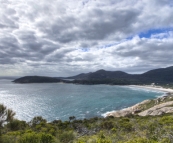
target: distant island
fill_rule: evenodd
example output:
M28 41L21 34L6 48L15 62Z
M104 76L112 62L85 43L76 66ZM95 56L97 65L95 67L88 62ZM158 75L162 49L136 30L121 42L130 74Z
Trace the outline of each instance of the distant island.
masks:
M130 74L120 71L113 71L99 70L95 72L85 73L80 74L75 76L67 77L54 77L34 76L27 76L19 78L13 81L15 83L56 83L61 82L65 83L84 84L102 84L121 85L128 85L137 84L135 85L142 84L152 84L150 83L159 84L173 84L173 66L170 67L157 69L151 70L142 74Z
M51 77L37 76L24 76L26 77L22 77L17 79L12 82L17 83L54 83L59 82L62 80L55 78Z

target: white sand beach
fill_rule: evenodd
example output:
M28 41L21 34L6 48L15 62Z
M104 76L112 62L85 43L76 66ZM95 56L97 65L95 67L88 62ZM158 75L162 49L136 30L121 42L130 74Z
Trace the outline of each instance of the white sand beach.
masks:
M164 88L159 86L145 85L130 85L130 87L135 87L140 88L151 89L165 92L169 93L173 93L173 89L168 88Z

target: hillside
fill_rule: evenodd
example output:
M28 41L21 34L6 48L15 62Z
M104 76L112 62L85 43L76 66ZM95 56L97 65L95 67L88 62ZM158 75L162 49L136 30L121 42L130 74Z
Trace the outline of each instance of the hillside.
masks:
M84 80L99 79L110 79L123 78L127 78L131 77L131 75L121 71L108 71L101 69L103 70L99 70L95 72L85 73L87 74L83 73L75 76L69 77L68 77L69 79Z
M157 82L166 82L164 81L169 82L173 82L173 66L167 68L163 68L151 70L147 72L140 75L140 77L144 78L148 80L150 79L151 80L155 80Z
M173 67L169 67L167 68L163 68L151 70L145 73L141 74L130 74L120 71L111 71L99 70L95 72L85 73L87 74L83 73L75 76L69 77L67 78L69 79L82 80L86 81L105 80L115 82L122 81L127 83L128 84L143 84L158 83L160 84L173 83Z
M22 77L17 79L12 82L17 83L52 83L59 82L62 80L50 77L36 76L24 76L26 77Z

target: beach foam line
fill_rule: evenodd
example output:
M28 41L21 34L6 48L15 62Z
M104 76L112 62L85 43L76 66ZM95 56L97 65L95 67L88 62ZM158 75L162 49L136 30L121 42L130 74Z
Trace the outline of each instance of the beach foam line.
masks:
M105 113L101 114L101 116L105 118L110 114L116 112L116 110L112 110L114 111L109 111Z
M145 85L129 85L129 87L134 87L146 89L156 90L168 93L173 93L173 89L168 88L167 90L167 88L159 87L151 86L147 85L143 86Z

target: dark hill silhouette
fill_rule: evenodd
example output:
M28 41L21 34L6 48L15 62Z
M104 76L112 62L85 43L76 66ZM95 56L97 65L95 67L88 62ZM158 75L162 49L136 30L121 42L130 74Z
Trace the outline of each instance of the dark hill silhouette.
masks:
M164 68L157 69L151 70L142 74L130 74L120 71L106 71L102 69L95 72L86 73L82 73L78 75L69 77L62 77L60 78L50 77L30 76L24 77L14 80L15 83L40 83L59 82L69 83L88 84L113 84L120 85L139 84L149 84L153 83L166 84L173 83L173 65L172 67ZM73 81L69 81L64 79L74 79Z
M77 76L68 77L69 79L82 80L103 80L107 79L114 80L124 80L128 81L132 84L143 84L141 83L147 84L152 82L165 83L173 83L173 66L167 68L163 68L151 70L142 74L130 74L120 71L111 71L99 70L95 72L83 74L75 75Z
M127 78L131 77L131 75L121 71L106 71L102 69L97 71L96 72L84 73L74 76L70 77L67 78L71 79L82 80L99 79L107 79L122 78Z
M15 80L12 82L19 83L54 83L59 82L62 80L55 78L50 77L38 76L24 76L26 77L22 77Z
M155 82L173 82L173 66L167 68L163 68L151 70L147 72L140 75L140 77L144 78L146 80L155 80Z

